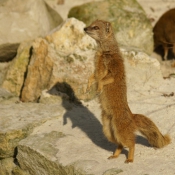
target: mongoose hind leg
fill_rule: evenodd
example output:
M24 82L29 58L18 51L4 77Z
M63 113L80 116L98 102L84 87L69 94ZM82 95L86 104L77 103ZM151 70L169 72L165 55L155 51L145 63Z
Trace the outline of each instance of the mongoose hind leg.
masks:
M125 161L125 163L132 163L134 158L134 156L135 146L131 146L130 148L129 146L129 150L128 157Z
M102 118L103 128L103 132L106 137L109 141L113 143L117 143L113 135L111 128L111 116L107 114L103 109L102 112Z
M107 158L110 159L117 158L120 154L122 152L123 146L122 144L119 144L113 155Z
M125 161L125 163L132 163L133 161L134 156L134 152L135 148L134 147L130 147L129 150L128 157ZM123 145L121 144L119 144L113 155L107 158L110 159L117 158L119 156L123 149Z

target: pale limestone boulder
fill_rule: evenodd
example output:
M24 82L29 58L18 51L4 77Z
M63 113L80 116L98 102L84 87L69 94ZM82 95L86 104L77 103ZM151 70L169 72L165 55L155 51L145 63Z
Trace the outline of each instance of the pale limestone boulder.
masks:
M22 41L27 40L33 39L39 36L43 36L45 35L51 30L57 26L62 22L62 19L58 13L57 13L52 9L42 0L17 0L13 1L9 0L5 0L1 2L0 3L0 26L1 26L0 30L1 36L0 40L0 44L7 43L18 43Z
M94 40L84 33L83 29L86 25L84 23L79 21L73 18L67 20L60 26L44 38L39 38L35 40L32 46L33 47L31 59L29 64L28 69L21 96L22 101L37 101L41 94L42 90L46 89L49 90L57 86L57 83L67 83L66 87L69 86L73 96L76 96L81 99L91 99L93 95L89 94L85 94L88 76L93 72L94 64L94 57L96 44ZM70 89L60 88L64 91Z
M155 58L153 58L147 55L146 53L134 51L130 51L123 48L121 48L121 51L124 58L125 67L127 86L128 90L134 91L145 90L150 90L153 88L158 88L161 84L163 80L159 61Z
M12 63L9 62L4 62L0 63L0 87L3 82L5 78L7 72L10 64Z
M58 103L54 104L50 104L44 105L45 104L25 103L17 103L19 102L14 103L13 99L8 99L10 100L5 100L1 102L0 107L0 138L1 142L0 147L0 158L2 159L14 156L15 152L15 149L19 142L21 140L27 137L32 131L35 127L40 125L48 120L58 118L63 115L64 110L65 109L60 106L58 106Z
M8 70L7 70L6 74L5 74L3 79L4 79L1 86L5 89L9 91L15 95L19 97L21 92L20 92L24 82L25 76L29 62L31 46L32 41L28 41L28 42L21 43L18 49L17 55L9 64Z
M16 166L14 162L14 159L12 158L6 158L8 159L4 159L0 160L0 174L3 175L11 175L12 173L12 171Z
M12 157L4 159L2 159L0 161L0 174L3 175L31 175L21 169L18 165L17 167L16 160Z

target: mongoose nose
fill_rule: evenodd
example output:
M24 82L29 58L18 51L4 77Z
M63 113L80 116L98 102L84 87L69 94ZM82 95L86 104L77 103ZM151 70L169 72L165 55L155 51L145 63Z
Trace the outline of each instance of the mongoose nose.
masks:
M85 33L87 30L87 28L84 28Z

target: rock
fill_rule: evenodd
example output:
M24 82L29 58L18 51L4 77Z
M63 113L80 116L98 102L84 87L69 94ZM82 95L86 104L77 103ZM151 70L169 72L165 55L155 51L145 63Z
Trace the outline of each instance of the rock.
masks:
M12 63L10 62L3 62L1 63L0 61L0 86L1 86L3 82L5 77L10 64Z
M134 91L139 91L140 89L149 91L150 90L154 87L154 88L158 88L161 84L163 80L162 73L161 74L160 64L158 60L154 58L149 57L147 54L140 52L133 51L129 51L123 48L121 49L124 59L125 63L125 67L127 82L127 87L129 91L132 90L130 91L136 90Z
M12 170L13 175L31 175L29 174L25 171L21 170L19 166L16 166L13 170L13 172Z
M16 56L17 50L19 46L19 43L16 43L12 44L4 44L0 45L0 62L5 62L10 61Z
M21 43L18 49L18 51L17 55L10 64L10 65L6 74L3 83L2 81L2 86L5 90L6 89L12 93L17 96L20 96L22 85L23 87L24 80L26 75L27 67L28 66L30 57L31 41L26 42L22 43Z
M145 13L141 6L140 6L136 0L127 0L129 1L122 0L118 1L114 0L107 0L105 1L95 2L91 2L78 6L72 8L69 12L68 17L74 17L82 21L88 25L92 22L97 19L101 19L109 21L112 23L116 37L118 41L121 46L125 46L131 48L136 48L143 52L146 52L147 54L151 54L153 50L153 36L151 23L149 19L147 18Z
M8 158L0 160L0 174L3 175L31 175L26 172L20 169L20 168L21 167L17 166L16 162L17 163L15 159L11 157L12 158Z
M0 99L10 99L8 98L13 97L13 94L6 90L7 89L0 88Z
M40 125L46 121L51 119L61 117L59 116L63 114L64 110L61 106L58 106L58 104L51 104L43 105L45 104L25 103L16 103L12 102L7 104L5 103L1 103L0 108L0 138L1 142L0 147L0 159L14 156L14 151L19 141L27 137L32 131L36 126ZM10 98L9 100L6 101L10 101Z
M5 0L1 2L0 3L0 7L1 11L0 16L1 16L0 21L0 26L1 26L0 30L1 36L0 40L0 44L9 43L19 43L25 40L28 40L33 39L39 36L43 36L45 35L51 30L57 26L62 22L62 19L58 13L57 13L47 5L45 3L43 0L37 0L39 1L31 0L17 0L15 1Z
M12 175L12 171L16 166L14 163L14 159L12 158L6 158L8 159L4 159L0 160L0 174L3 175Z
M36 39L32 46L33 49L31 59L28 68L26 77L22 91L21 97L22 101L37 101L41 95L42 90L46 89L49 90L54 87L62 91L70 91L69 94L77 97L80 99L91 99L93 95L90 93L85 95L85 91L88 77L92 72L94 67L93 58L95 53L94 49L96 45L95 41L84 33L83 29L85 26L85 24L73 18L72 18L65 21L62 25L57 28L49 35L44 38L40 38ZM62 84L64 81L65 85L63 87Z

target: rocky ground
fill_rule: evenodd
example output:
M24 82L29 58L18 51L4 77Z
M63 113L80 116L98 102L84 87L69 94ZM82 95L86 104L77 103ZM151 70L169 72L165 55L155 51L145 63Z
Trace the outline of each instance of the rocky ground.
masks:
M175 80L173 76L175 71L172 65L173 61L162 61L160 56L154 52L150 57L144 53L128 52L123 49L122 52L125 58L130 58L126 62L127 78L129 82L128 89L128 99L129 105L133 113L140 113L145 115L152 119L164 134L169 133L173 142L164 148L160 149L156 149L150 146L146 139L137 132L137 140L134 163L128 164L124 164L128 151L126 147L117 159L110 160L106 159L112 154L117 146L108 142L102 133L101 112L97 98L88 102L81 101L82 104L69 101L67 95L60 93L58 97L50 95L44 91L40 99L40 103L21 103L17 97L13 97L9 92L1 88L0 89L0 157L5 159L0 160L0 171L3 175L7 174L11 175L11 171L13 168L13 174L18 175L55 175L59 174L64 175L113 175L117 174L126 175L152 175L162 175L166 174L171 175L175 174L175 169L174 165L175 161L175 116L174 112L175 108L175 92L174 88ZM175 5L173 1L168 1L158 0L154 1L138 0L144 9L154 25L161 14L170 8ZM58 3L62 1L54 0L48 0L64 19L70 8L75 5L83 3L79 0L72 1L66 0L64 6ZM17 148L14 156L14 149L17 145ZM140 59L138 62L133 59ZM130 69L130 67L135 67L135 69ZM163 77L169 77L164 80ZM129 75L128 71L131 71Z

